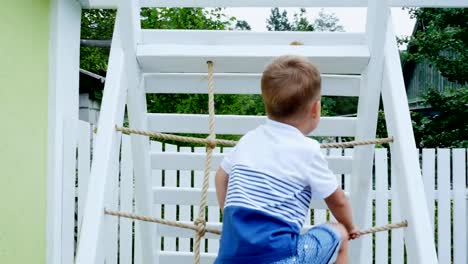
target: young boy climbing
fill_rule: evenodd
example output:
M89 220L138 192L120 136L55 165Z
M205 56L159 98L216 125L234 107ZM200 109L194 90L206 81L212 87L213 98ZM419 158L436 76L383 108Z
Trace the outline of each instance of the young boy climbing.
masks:
M350 206L334 175L330 170L321 152L318 142L305 136L316 128L319 122L321 107L321 77L317 69L305 58L293 56L284 56L276 59L265 69L261 82L262 95L268 117L266 123L247 133L224 159L216 174L215 183L219 205L223 210L223 227L218 257L214 263L253 263L257 264L266 263L282 264L291 263L347 263L348 240L358 238L358 230L353 224ZM311 199L324 199L329 208L339 223L327 223L316 226L301 235L301 229L308 213Z

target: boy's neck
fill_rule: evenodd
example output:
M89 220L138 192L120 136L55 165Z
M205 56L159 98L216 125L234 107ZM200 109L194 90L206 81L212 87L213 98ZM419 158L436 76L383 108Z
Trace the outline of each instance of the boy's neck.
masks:
M291 118L285 118L281 119L277 118L273 118L269 116L268 118L274 121L283 123L294 127L299 130L302 134L306 135L310 132L307 131L307 123L302 120L295 119Z

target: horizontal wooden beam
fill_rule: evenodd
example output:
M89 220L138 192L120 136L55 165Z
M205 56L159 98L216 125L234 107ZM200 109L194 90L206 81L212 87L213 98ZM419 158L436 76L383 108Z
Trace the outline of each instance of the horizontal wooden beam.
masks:
M183 264L189 263L193 263L194 258L194 254L189 252L166 251L159 251L158 255L159 257L159 263ZM217 253L201 253L200 256L200 264L210 264L214 263L215 259L216 259Z
M153 187L154 197L154 203L158 204L171 205L198 205L201 195L201 189L199 188L168 187ZM216 195L215 189L209 189L207 199L207 206L218 206L217 196ZM327 209L327 206L324 200L313 200L311 203L311 209Z
M205 166L205 153L169 152L151 152L151 165L152 169L165 170L190 170L203 171ZM329 167L335 174L347 174L352 172L352 162L353 158L350 156L325 156ZM216 170L224 157L224 154L214 153L212 161L212 171Z
M154 114L148 114L149 130L166 133L183 133L208 134L208 116L196 114ZM216 133L220 134L235 135L242 135L265 123L267 117L263 116L220 115L215 116L216 129ZM323 117L320 122L316 130L310 136L327 136L354 137L356 128L357 117Z
M367 0L290 0L258 0L254 1L250 0L181 0L177 1L173 0L139 0L142 7L277 7L367 7ZM448 7L468 7L468 2L464 0L389 0L391 7L433 7L437 8ZM102 8L113 9L117 8L119 1L117 0L80 0L81 4L83 8Z
M243 45L262 46L267 45L272 46L283 45L289 45L293 42L299 43L305 46L332 46L355 45L367 45L367 37L365 33L333 32L302 32L268 31L264 32L248 31L209 30L162 30L146 29L142 31L140 44L148 44L169 45L173 44L182 45L225 45L232 46Z
M145 74L144 78L146 93L171 94L206 94L208 85L207 74L201 73L189 73L185 74L175 73L157 73L153 74ZM261 74L215 74L214 81L216 94L261 94L260 86ZM322 95L327 96L359 96L361 76L357 75L322 75Z
M264 45L260 46L256 45L209 45L146 44L137 46L137 57L143 72L148 73L203 73L207 72L207 68L206 61L214 61L215 72L222 73L261 73L267 64L271 62L276 57L289 54L303 56L312 61L323 74L361 74L367 66L370 57L367 45L345 45L341 46L337 45L333 46L325 45L321 46L305 45L301 46L281 45Z

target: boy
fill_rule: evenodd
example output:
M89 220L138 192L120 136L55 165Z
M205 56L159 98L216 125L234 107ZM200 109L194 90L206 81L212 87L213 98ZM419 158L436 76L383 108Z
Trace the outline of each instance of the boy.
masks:
M334 175L328 168L327 163L321 153L319 144L306 136L317 127L320 117L320 100L321 78L317 69L304 58L292 56L285 56L275 59L264 71L261 82L262 95L268 117L267 123L246 134L232 151L224 159L215 176L216 191L220 208L224 208L222 233L219 253L215 263L273 263L277 264L290 263L347 263L348 240L358 238L357 228L353 225L350 206ZM329 223L316 226L304 234L300 233L309 209L311 199L324 199L329 208L339 223Z

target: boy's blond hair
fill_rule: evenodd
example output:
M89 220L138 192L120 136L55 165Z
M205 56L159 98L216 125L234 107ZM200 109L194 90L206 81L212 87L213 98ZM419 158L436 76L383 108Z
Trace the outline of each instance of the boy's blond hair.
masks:
M301 113L304 108L313 100L320 97L321 83L321 79L320 74L316 67L305 58L297 56L281 56L276 59L266 67L261 80L261 85L262 95L268 116L274 119L281 119L293 117Z

